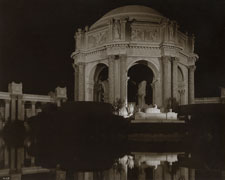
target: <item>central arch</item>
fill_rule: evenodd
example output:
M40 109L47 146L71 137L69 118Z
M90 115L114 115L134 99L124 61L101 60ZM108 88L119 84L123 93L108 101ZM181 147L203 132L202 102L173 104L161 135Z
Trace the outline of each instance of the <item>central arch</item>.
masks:
M128 85L128 103L135 103L135 104L140 106L140 92L141 90L145 95L145 99L144 97L145 103L146 105L150 105L153 104L153 92L152 85L154 78L154 74L152 70L148 65L148 62L144 60L140 60L133 64L128 70L128 78L129 76Z

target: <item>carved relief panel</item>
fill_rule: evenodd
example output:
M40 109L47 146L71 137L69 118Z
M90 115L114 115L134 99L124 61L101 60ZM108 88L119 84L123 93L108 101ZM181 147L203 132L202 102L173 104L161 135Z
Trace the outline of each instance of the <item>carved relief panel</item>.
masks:
M108 30L103 30L105 31L101 31L94 33L93 33L89 35L88 36L88 43L87 41L88 45L88 48L96 47L102 45L107 42L108 42Z
M134 41L140 41L151 42L155 42L159 40L159 28L155 27L146 27L148 26L144 27L132 26L131 36L131 40Z

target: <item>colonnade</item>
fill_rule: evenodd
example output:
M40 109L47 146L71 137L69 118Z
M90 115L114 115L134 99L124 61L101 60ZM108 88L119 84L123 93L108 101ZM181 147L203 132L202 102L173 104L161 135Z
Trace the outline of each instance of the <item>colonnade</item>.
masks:
M184 86L181 88L178 87L178 68L179 60L177 57L163 56L162 59L162 63L163 83L163 99L164 107L165 109L168 105L168 101L170 98L175 99L179 99L178 95L182 99L180 103L181 104L194 104L194 89L195 91L194 82L194 77L195 67L194 65L188 66L188 74L186 75L184 74L184 79L187 75L187 77L188 83L185 82L185 78L183 81L184 81ZM188 97L188 102L185 97L185 96L186 92Z
M18 120L23 121L28 118L37 115L41 110L41 105L48 103L54 103L60 106L62 102L66 101L67 97L65 88L56 88L54 96L46 95L41 95L23 94L22 89L22 83L17 84L13 82L9 85L9 92L0 92L0 97L1 107L0 112L1 116L0 123L0 130L2 130L5 124L9 121L13 121ZM24 167L35 167L35 158L28 155L26 148L16 148L10 147L10 148L5 145L2 148L3 154L2 158L0 155L0 162L3 162L0 171L0 175L2 170L8 170L12 179L19 177L14 174L17 173L21 177L21 169Z
M153 69L154 75L154 81L152 84L153 99L153 103L157 103L158 106L164 107L165 111L168 107L169 99L181 99L179 104L194 104L194 79L195 65L186 66L182 64L181 65L178 57L162 56L159 61L160 67ZM128 68L128 64L129 60L126 54L121 54L119 55L108 55L108 58L105 64L109 65L108 66L108 82L109 86L108 93L108 97L109 103L112 103L119 99L123 100L126 104L127 98L127 84L128 76L127 78ZM86 69L86 65L84 62L80 62L74 65L75 83L75 101L92 101L94 100L89 98L94 96L92 95L86 95L89 93L93 93L88 89L90 85L89 85L85 79L92 79L91 75ZM178 73L179 66L183 67L182 73L183 83L182 87L178 86ZM145 62L149 63L148 61Z

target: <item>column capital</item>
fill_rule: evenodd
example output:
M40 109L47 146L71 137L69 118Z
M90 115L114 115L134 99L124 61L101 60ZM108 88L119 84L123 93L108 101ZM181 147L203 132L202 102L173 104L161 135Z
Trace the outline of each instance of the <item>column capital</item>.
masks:
M23 97L22 93L21 95L17 95L17 97L20 101Z
M196 70L196 66L194 65L192 65L187 68L191 71L195 71Z
M178 92L183 95L185 93L185 89L179 89Z
M10 103L10 99L4 99L5 103L5 104L9 104Z
M163 63L167 63L171 60L171 56L162 56L161 58Z
M84 66L86 64L83 62L78 62L77 65L80 66Z
M126 54L120 54L119 57L121 60L126 60L127 56Z
M108 55L109 60L115 60L115 55Z
M16 99L17 97L17 95L15 94L10 94L10 96L12 99Z
M73 63L72 65L74 70L77 70L78 66L78 65Z
M34 105L38 102L35 101L31 101L31 104Z
M156 78L154 78L151 84L152 89L154 86L155 88L156 82L160 79L158 78L154 79Z
M173 62L178 63L179 62L179 58L177 57L173 57L172 60Z

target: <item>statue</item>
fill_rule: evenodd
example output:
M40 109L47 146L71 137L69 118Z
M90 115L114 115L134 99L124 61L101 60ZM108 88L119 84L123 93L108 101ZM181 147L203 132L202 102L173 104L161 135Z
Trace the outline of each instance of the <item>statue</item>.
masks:
M76 49L80 49L81 47L81 39L82 33L81 29L78 29L78 32L76 32Z
M174 27L173 22L171 22L169 26L169 36L170 40L172 40L174 35L174 29L173 25Z
M120 24L119 20L115 20L114 26L113 30L114 28L114 39L120 39L120 30L121 32L120 28Z
M103 102L104 100L104 90L102 85L102 81L101 80L99 81L95 84L95 93L96 91L95 96L95 101L99 102Z
M145 104L146 89L146 83L148 82L145 81L143 81L139 83L138 88L138 104L139 108L143 108Z
M104 100L103 98L104 102L106 102L108 101L108 94L109 88L109 84L108 80L103 80L105 81L101 81L101 83L103 90L103 96Z

